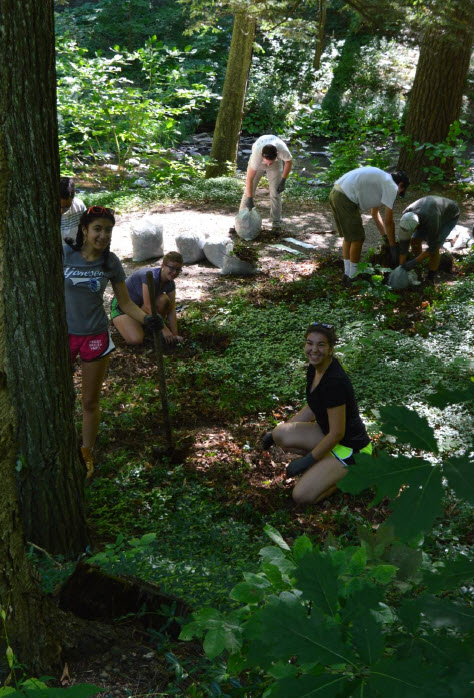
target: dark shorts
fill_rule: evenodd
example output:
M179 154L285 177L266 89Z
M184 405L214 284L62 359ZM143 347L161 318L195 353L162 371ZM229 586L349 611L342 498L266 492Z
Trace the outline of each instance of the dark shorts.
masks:
M110 331L108 330L97 335L89 335L81 336L69 334L69 344L71 359L73 362L79 354L82 361L87 362L95 361L106 356L114 350L115 346L111 338Z
M365 233L362 221L361 213L357 204L353 203L341 190L334 186L330 193L329 200L330 205L336 224L337 231L340 237L349 242L361 241L365 241Z
M354 452L351 448L338 444L331 450L331 454L333 455L346 467L355 463ZM369 444L356 453L365 453L371 456L372 452L372 443L370 442Z

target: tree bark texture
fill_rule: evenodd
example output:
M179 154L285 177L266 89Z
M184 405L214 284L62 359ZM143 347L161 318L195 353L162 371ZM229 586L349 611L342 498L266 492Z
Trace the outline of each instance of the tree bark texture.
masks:
M463 95L469 68L472 45L472 27L469 22L464 23L460 20L448 28L435 25L426 29L420 48L420 53L413 85L408 104L404 133L412 142L437 144L445 141L451 125L460 117ZM439 162L430 160L424 150L413 152L412 145L405 145L401 151L397 168L407 170L412 183L418 183L427 178L423 168L431 164L442 166Z
M20 507L27 539L54 553L68 555L83 551L88 542L83 507L84 469L79 459L73 415L74 398L65 319L58 185L59 179L54 52L53 0L0 0L0 65L0 192L1 300L2 312L0 329L2 346L0 372L6 405L0 414L2 435L7 433L16 445L15 461L19 470ZM4 472L12 467L11 444L6 448L0 443L0 457Z
M320 63L322 55L324 48L324 38L326 19L326 14L327 0L319 0L319 11L318 32L316 48L315 53L313 59L313 68L315 72L319 71L320 67Z
M343 97L349 86L353 85L353 79L358 67L359 57L361 48L368 44L370 40L370 36L366 33L360 33L358 30L347 34L337 65L334 69L331 84L322 102L322 108L328 112L332 119L336 119L340 117L341 112L343 105ZM364 28L362 31L367 32Z
M210 156L216 162L207 166L206 177L210 178L219 176L228 172L229 162L235 167L237 156L238 140L242 121L247 82L251 64L253 45L256 27L256 20L238 12L234 17L233 30L222 96L215 128Z

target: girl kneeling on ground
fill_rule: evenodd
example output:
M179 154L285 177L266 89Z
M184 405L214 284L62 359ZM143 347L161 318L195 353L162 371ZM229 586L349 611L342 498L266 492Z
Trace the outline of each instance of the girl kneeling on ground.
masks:
M103 303L103 295L109 279L122 308L134 321L152 329L161 329L163 322L161 317L154 318L144 312L130 299L125 282L125 274L117 256L109 250L115 219L113 210L99 206L92 206L82 213L75 242L69 237L63 246L63 260L65 283L66 317L68 328L71 359L73 363L79 353L82 363L82 411L83 415L81 452L86 465L87 477L91 477L94 470L92 450L96 439L100 418L99 398L110 355L115 347L111 339L108 320Z
M154 279L156 312L166 319L166 324L162 331L163 340L167 345L171 345L183 338L178 333L175 299L175 284L174 279L182 272L183 258L180 253L172 251L166 254L163 259L162 266L158 268L142 268L137 270L125 281L131 300L146 313L151 315L152 311L146 276L148 271L152 271ZM144 338L143 326L133 318L123 312L119 298L114 298L111 307L111 318L114 325L127 343L132 345L141 344Z
M289 463L286 472L288 478L304 473L293 489L292 498L298 504L317 502L327 497L336 490L336 483L345 476L347 467L355 462L354 454L359 452L372 453L372 446L364 425L360 417L351 382L338 360L333 356L336 339L333 325L317 322L310 325L306 330L304 351L308 360L306 396L307 404L286 423L281 423L263 437L262 446L266 450L274 443L286 451L305 454Z

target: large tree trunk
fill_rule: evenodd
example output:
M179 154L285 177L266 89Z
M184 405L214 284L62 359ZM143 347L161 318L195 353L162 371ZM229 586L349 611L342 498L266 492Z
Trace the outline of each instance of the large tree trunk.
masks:
M238 12L234 17L233 30L222 96L214 133L210 156L215 162L207 166L206 177L210 178L220 176L228 171L229 163L235 167L237 156L238 140L241 126L248 76L251 64L252 52L256 26L256 20Z
M1 302L0 331L2 346L0 370L2 386L14 413L2 412L0 430L2 434L8 433L17 445L15 457L19 477L21 509L27 538L52 552L67 555L83 551L88 542L83 507L84 470L79 460L73 416L74 399L65 320L59 211L59 165L57 136L53 4L52 0L0 0L1 28L0 61L3 68L0 83L0 249ZM11 468L11 460L2 461L9 449L1 447L2 468Z
M342 102L344 94L353 84L353 77L357 70L361 48L369 43L371 37L366 33L367 29L363 28L360 30L354 31L347 34L338 62L334 70L330 86L322 102L322 108L329 113L332 119L339 119L343 106Z
M413 86L409 99L404 132L413 143L423 144L428 143L435 144L445 141L451 124L459 118L469 66L472 46L472 28L468 23L454 22L449 28L435 25L426 30L421 44L419 58ZM407 145L402 148L398 164L398 168L408 172L413 183L419 183L426 178L425 167L432 164L440 166L449 171L452 163L443 163L429 159L424 149L413 152L413 146Z

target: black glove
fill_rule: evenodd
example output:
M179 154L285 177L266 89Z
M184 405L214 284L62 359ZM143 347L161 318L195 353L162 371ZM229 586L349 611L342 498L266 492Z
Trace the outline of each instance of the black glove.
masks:
M285 189L286 185L286 179L284 178L282 178L277 188L277 193L281 194Z
M436 274L436 270L429 270L427 274L427 281L430 282L434 282Z
M286 469L286 474L287 478L293 477L304 472L316 462L311 452L305 456L294 460L290 462Z
M253 197L247 197L246 201L245 202L245 206L250 210L252 210L254 206L254 202Z
M390 246L390 257L391 265L395 268L398 264L398 249L396 245L392 245L394 246Z
M412 270L418 263L417 259L415 258L411 260L406 262L402 265L401 264L402 268L408 271Z
M273 437L273 433L274 432L270 431L266 433L265 433L261 440L261 445L263 450L269 450L271 446L275 445L275 443Z
M144 318L143 323L144 328L153 332L162 330L164 326L163 318L159 315L154 316L150 315L146 315Z

